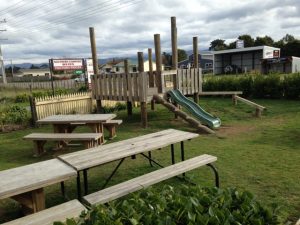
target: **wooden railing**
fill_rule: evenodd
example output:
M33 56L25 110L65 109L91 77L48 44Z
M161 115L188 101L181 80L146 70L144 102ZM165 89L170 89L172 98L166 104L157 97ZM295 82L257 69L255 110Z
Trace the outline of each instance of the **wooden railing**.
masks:
M30 103L33 121L39 120L48 116L59 114L88 114L93 112L95 108L95 100L91 98L91 93L87 92L82 93L77 93L65 95L61 95L52 97L52 96L47 97L35 98L30 98ZM103 101L102 103L104 107L114 107L117 102L115 101Z
M113 74L100 74L92 76L92 93L94 98L98 100L107 100L124 101L128 101L135 102L133 101L145 102L147 101L148 81L148 75L145 71L144 73L131 73L127 74L123 73Z
M189 69L178 69L177 72L177 79L176 84L177 82L177 89L181 91L184 95L191 95L195 93L199 93L202 92L202 76L201 69L193 68Z

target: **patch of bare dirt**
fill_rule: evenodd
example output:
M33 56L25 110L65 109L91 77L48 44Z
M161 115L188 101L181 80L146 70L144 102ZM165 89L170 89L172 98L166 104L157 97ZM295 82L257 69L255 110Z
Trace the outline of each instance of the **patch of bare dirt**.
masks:
M6 133L19 130L22 130L26 128L26 126L24 125L11 124L9 125L4 125L0 126L0 133Z
M237 135L246 133L251 132L252 132L257 128L253 126L240 125L236 125L234 126L222 126L218 129L217 133L218 135L229 136Z

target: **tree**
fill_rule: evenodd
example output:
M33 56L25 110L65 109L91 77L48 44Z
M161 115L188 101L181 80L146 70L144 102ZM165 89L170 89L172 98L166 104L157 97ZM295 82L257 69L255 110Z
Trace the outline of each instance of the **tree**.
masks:
M295 42L294 41L296 40L294 36L289 34L286 34L281 40L285 43Z
M271 37L266 35L267 36L261 37L256 37L256 38L254 42L254 46L264 46L262 45L270 46L274 46L274 41Z
M162 64L164 64L166 66L171 66L172 64L172 58L171 54L164 52L163 51L162 58Z
M30 67L30 69L39 69L39 67L34 65L33 63Z
M253 47L254 45L254 40L250 35L246 34L242 35L241 34L238 38L239 40L243 40L244 42L244 47Z
M178 49L177 51L179 52L177 52L178 58L178 62L182 61L186 59L187 59L188 56L187 55L186 51L182 49Z
M225 40L221 39L216 39L214 40L210 43L210 45L209 50L213 50L216 51L227 49L227 45L225 44Z

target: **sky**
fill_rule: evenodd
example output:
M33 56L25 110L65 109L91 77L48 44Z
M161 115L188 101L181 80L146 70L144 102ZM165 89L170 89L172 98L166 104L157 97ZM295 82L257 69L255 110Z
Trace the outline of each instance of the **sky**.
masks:
M89 27L94 27L96 36L98 58L129 57L136 56L137 51L143 51L146 57L147 48L154 48L154 34L160 33L161 37L162 52L171 52L171 30L170 17L175 16L177 20L178 48L192 50L192 38L197 35L199 42L199 49L208 49L211 41L218 38L223 39L228 43L235 40L240 34L249 34L253 37L269 35L277 41L288 33L300 39L300 0L190 0L186 1L180 0L41 0L37 1L31 0L0 0L0 21L6 20L6 23L0 23L0 30L7 30L0 32L0 41L4 59L19 63L27 62L36 63L48 62L49 58L87 58L91 57L89 33Z

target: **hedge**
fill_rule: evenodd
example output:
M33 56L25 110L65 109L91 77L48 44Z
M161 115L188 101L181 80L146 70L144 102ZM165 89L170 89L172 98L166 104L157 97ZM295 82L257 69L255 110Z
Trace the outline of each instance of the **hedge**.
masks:
M278 210L275 206L271 209L264 207L258 202L250 192L244 191L240 191L235 188L220 189L216 188L202 188L198 186L188 186L182 185L176 188L169 186L165 186L162 191L155 191L152 189L147 189L131 196L125 200L117 200L112 202L107 205L100 205L82 213L79 219L69 219L65 222L55 222L54 225L137 225L216 225L222 224L227 225L233 224L254 225L272 225L279 224L278 214Z
M249 75L237 77L212 77L205 80L203 84L203 91L242 91L244 97L263 98L267 98L278 99L282 98L289 99L300 99L300 73L294 74L288 76L280 77L280 75L261 75L251 76Z

